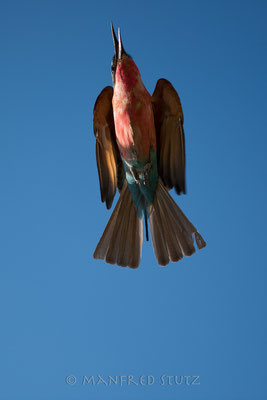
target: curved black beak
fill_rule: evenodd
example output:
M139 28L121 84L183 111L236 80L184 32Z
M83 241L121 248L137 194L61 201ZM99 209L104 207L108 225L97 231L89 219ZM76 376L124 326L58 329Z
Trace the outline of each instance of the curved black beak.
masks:
M111 21L111 28L113 41L114 45L115 55L116 60L118 59L119 45L119 43L114 30L113 24Z

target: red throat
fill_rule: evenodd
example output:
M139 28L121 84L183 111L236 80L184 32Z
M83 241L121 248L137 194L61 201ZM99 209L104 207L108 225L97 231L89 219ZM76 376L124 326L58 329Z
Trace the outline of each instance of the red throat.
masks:
M123 59L122 60L118 62L116 70L116 82L118 83L122 83L126 88L126 90L130 90L134 88L136 85L139 79L140 75L140 73L135 63L132 58L128 57L123 57Z

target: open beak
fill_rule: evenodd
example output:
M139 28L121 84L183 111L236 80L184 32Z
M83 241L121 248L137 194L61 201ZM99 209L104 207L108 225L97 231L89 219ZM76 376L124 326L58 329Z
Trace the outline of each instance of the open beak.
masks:
M118 34L119 40L117 39L112 22L111 23L111 27L113 40L115 52L115 56L116 60L121 60L123 55L123 54L127 54L124 49L121 38L120 27L118 30Z

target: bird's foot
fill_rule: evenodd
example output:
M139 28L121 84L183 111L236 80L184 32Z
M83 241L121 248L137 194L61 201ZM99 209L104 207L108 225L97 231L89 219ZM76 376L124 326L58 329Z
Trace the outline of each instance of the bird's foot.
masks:
M149 174L152 167L152 163L150 162L149 162L145 165L144 170L144 184L145 186L148 181L149 179Z

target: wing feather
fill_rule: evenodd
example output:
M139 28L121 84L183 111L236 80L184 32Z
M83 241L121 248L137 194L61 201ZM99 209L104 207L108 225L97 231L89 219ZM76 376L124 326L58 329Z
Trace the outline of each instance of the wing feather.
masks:
M152 97L152 101L157 137L158 159L158 166L159 174L165 186L169 190L174 187L178 194L186 192L185 177L185 142L183 126L183 113L181 103L178 94L169 81L160 78L157 83Z
M117 185L120 191L124 180L124 171L118 147L116 141L112 104L113 88L110 86L106 86L99 95L94 106L93 119L94 132L96 139L96 155L99 178L102 203L105 202L108 209L111 207L116 191Z

